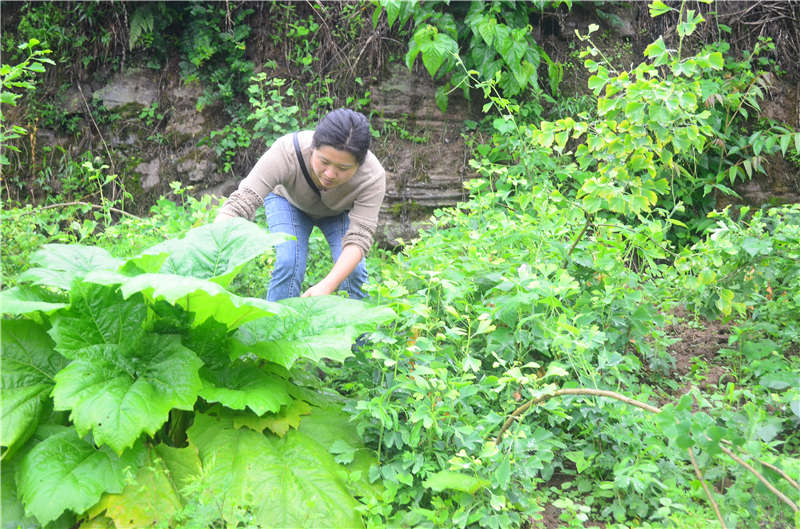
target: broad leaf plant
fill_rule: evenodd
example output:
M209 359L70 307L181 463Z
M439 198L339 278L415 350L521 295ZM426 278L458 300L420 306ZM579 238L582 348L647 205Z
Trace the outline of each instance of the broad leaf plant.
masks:
M300 362L341 361L349 356L356 337L395 316L391 310L333 296L272 302L232 294L227 288L245 264L285 239L241 219L191 229L184 238L165 241L133 257L120 260L99 247L53 244L39 250L18 286L2 292L2 405L3 520L4 526L89 527L171 526L178 520L192 527L244 521L264 527L310 526L360 527L359 497L375 494L367 472L374 458L357 437L335 396L317 394L293 382L291 371ZM331 446L348 446L352 456L343 460L331 452Z

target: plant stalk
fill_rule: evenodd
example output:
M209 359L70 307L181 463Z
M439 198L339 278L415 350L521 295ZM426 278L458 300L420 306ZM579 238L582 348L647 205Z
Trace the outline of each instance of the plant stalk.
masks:
M503 436L515 419L524 413L534 405L558 396L569 395L582 395L601 396L615 399L655 414L662 413L660 408L630 398L617 392L587 388L562 388L551 393L532 398L512 412L502 426L494 443L499 444ZM718 445L721 450L738 464L747 470L760 480L772 493L791 508L795 513L800 512L800 507L769 482L762 474L723 445L724 439ZM793 480L789 481L794 485Z
M727 527L722 516L717 503L714 499L712 494L704 478L696 461L692 448L691 447L687 449L696 475L701 484L708 499L721 525L722 529L727 529Z

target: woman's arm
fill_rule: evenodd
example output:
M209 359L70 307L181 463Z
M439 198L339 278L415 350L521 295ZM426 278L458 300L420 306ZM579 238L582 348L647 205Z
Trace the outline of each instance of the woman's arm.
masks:
M336 291L340 284L351 274L363 257L363 250L354 244L349 244L344 246L339 257L329 273L319 282L305 291L301 297L306 297L331 294Z

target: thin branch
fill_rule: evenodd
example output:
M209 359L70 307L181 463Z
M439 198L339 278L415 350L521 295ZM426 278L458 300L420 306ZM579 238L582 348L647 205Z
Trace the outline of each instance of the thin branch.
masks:
M791 478L788 474L778 467L772 464L767 462L760 459L755 459L758 463L769 468L778 474L782 477L796 489L800 490L800 483ZM728 446L735 446L731 442L725 439L721 439L720 442Z
M776 466L764 461L759 459L758 463L769 468L783 477L787 481L796 489L800 490L800 484L792 478L782 470Z
M558 396L569 395L585 395L609 397L658 415L663 410L659 408L636 400L616 392L586 388L563 388L547 394L532 398L512 412L502 426L496 438L495 443L500 444L503 435L513 423L515 419L524 413L534 405ZM721 451L730 457L738 464L750 472L757 478L777 497L791 508L795 513L800 512L800 507L775 487L760 473L726 447L724 447L724 440L718 444Z
M42 210L58 208L81 205L82 206L88 206L94 209L99 209L106 210L130 217L139 220L143 220L139 217L123 210L112 207L106 207L82 201L74 201L72 202L60 203L44 206L40 206L29 211L21 211L16 214L10 216L22 216L36 213L37 211Z
M527 411L530 407L555 397L566 395L588 395L609 397L615 399L656 414L660 413L661 409L612 391L584 388L563 388L555 391L551 393L535 397L519 407L507 418L500 430L496 438L496 443L499 444L503 435L511 425L516 418Z
M565 268L569 263L569 258L584 235L590 226L592 221L592 215L587 214L586 222L581 231L575 239L566 255L563 263L561 268Z
M720 444L719 448L726 454L739 464L750 472L756 477L774 494L791 508L796 513L800 511L800 507L776 488L760 473L754 468L735 454L730 450Z
M722 529L728 529L722 516L717 503L714 499L712 494L704 478L696 461L692 448L691 447L687 449L696 475L700 482L711 505L721 525Z
M81 84L77 83L78 88L82 99L85 106L90 119L98 133L107 153L111 167L113 172L116 173L114 162L107 144L94 118L90 108L82 90Z

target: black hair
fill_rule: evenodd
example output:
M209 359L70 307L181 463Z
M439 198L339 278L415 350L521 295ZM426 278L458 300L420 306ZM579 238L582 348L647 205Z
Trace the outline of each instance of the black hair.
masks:
M338 150L346 151L353 155L359 165L363 163L370 145L371 137L369 122L365 116L359 112L344 108L340 108L330 112L320 120L314 131L312 147L316 148L326 145Z

